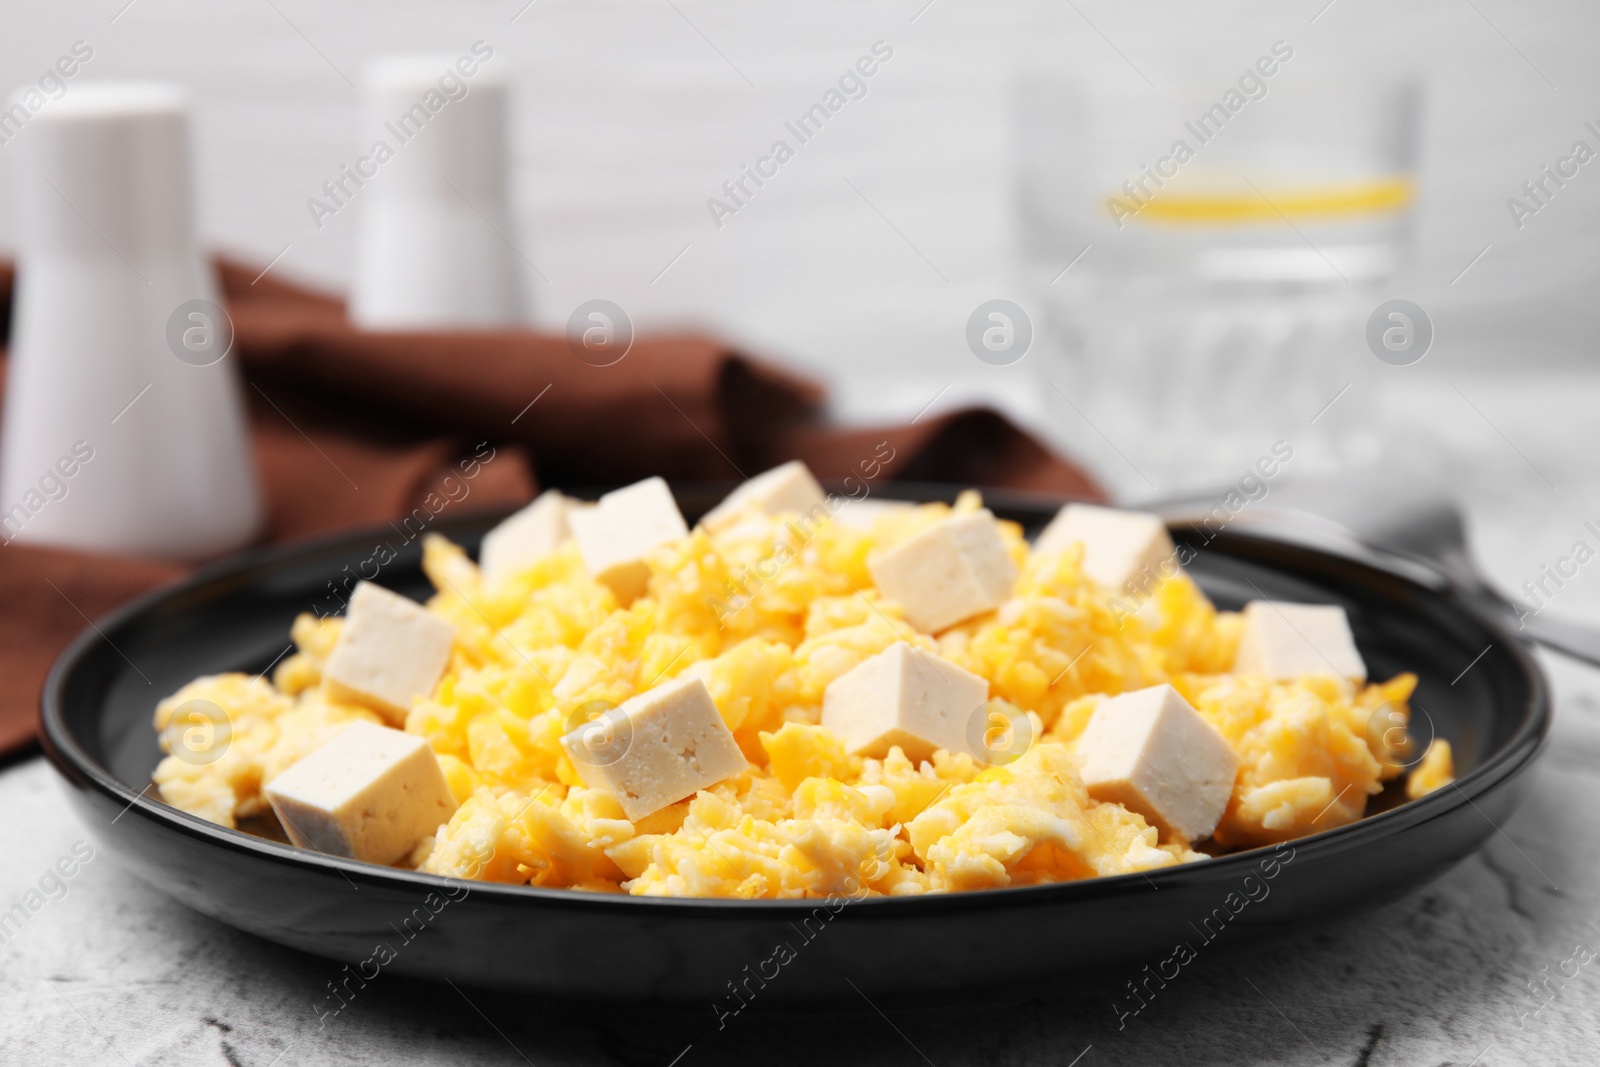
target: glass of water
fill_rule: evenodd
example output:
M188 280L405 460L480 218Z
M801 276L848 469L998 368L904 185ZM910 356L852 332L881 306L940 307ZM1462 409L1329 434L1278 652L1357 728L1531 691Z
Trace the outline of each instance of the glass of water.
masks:
M1118 497L1139 498L1227 484L1268 454L1293 454L1283 465L1297 476L1359 465L1378 450L1375 360L1364 339L1365 319L1408 256L1416 194L1414 168L1419 92L1412 81L1330 85L1295 82L1292 59L1267 54L1232 83L1182 90L1130 90L1032 77L1019 86L1016 113L1021 268L1036 317L1043 390L1056 442L1087 462Z

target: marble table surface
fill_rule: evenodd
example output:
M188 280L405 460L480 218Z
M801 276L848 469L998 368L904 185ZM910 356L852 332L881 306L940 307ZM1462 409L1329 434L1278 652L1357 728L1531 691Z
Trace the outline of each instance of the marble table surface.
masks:
M324 1028L315 1007L334 968L327 962L261 941L205 918L125 874L108 855L83 862L52 900L0 948L0 1063L37 1064L214 1064L255 1067L313 1064L629 1064L691 1067L702 1063L1053 1064L1059 1067L1157 1062L1319 1064L1575 1064L1592 1062L1600 1027L1600 966L1584 966L1539 1002L1528 989L1600 943L1600 774L1600 672L1545 655L1557 698L1554 734L1527 802L1477 853L1413 896L1293 941L1231 956L1201 959L1122 1031L1102 996L1042 996L954 1008L871 1007L817 1014L748 1014L722 1035L707 1025L709 1008L649 1009L602 1004L582 1008L386 977ZM1475 548L1490 574L1511 590L1561 550L1600 486L1588 414L1600 398L1600 378L1539 380L1523 378L1473 387L1497 401L1476 427L1452 407L1430 408L1426 388L1402 402L1418 424L1432 422L1433 471L1461 489L1470 510ZM0 910L18 900L87 835L63 805L63 787L40 758L0 770ZM1578 580L1551 609L1600 623L1600 589Z

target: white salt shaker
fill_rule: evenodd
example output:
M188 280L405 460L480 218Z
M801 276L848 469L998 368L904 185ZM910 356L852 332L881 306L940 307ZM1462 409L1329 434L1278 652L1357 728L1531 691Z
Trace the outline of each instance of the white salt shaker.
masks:
M354 323L371 330L508 328L525 324L523 253L517 249L507 191L506 88L485 68L494 54L483 42L461 55L387 56L372 61L364 69L363 152L347 177L342 171L336 192L357 204L359 219L357 270L350 308Z
M0 539L181 559L205 558L250 542L260 527L263 511L248 439L230 324L219 304L215 282L197 247L187 101L177 86L143 82L83 82L34 111L8 146L18 238L18 275L0 457Z

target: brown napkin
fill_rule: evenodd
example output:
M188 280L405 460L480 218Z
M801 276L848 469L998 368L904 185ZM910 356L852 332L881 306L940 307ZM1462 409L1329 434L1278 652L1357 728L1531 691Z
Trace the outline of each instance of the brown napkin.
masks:
M993 411L972 408L904 425L842 429L821 420L824 393L818 385L737 353L710 338L687 334L639 338L620 362L597 368L576 357L564 337L513 331L486 333L367 333L347 323L343 302L225 260L217 264L235 332L235 354L244 372L255 452L268 510L263 540L282 541L395 518L416 508L461 459L491 455L456 507L493 507L525 502L540 485L605 485L656 474L680 480L739 479L791 458L802 458L824 480L845 478L887 441L895 453L878 478L998 486L1104 499L1086 475ZM93 618L141 592L182 576L188 567L174 562L47 549L13 543L0 551L0 758L26 749L33 740L41 680L61 648ZM0 263L0 329L8 333L13 271Z

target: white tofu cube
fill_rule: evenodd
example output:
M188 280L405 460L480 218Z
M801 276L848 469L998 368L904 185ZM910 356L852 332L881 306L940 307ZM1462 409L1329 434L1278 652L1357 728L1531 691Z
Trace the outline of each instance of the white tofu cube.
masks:
M577 503L554 489L541 494L531 503L505 519L483 538L480 554L480 567L485 587L493 589L556 550L572 536L567 514Z
M1366 666L1355 644L1344 609L1335 605L1314 605L1254 600L1243 611L1244 624L1234 667L1235 673L1257 673L1278 680L1290 680L1306 675L1325 675L1346 678L1359 685L1366 681Z
M455 632L453 625L415 602L372 583L360 581L352 595L340 635L324 667L322 677L325 691L334 699L370 705L393 724L402 726L414 700L430 696L449 663Z
M930 759L937 748L959 753L968 751L969 726L974 715L988 704L988 681L941 658L899 642L835 679L825 688L821 724L841 737L851 753L878 759L886 755L897 744L913 762Z
M650 573L645 559L653 549L689 534L689 530L666 483L659 477L653 477L603 495L595 508L570 510L568 520L589 574L611 589L624 607L646 591Z
M1195 842L1210 836L1225 811L1232 792L1239 761L1229 742L1169 685L1161 685L1116 696L1102 702L1077 740L1076 749L1082 761L1082 778L1090 796L1099 801L1117 803L1140 814L1164 836Z
M809 469L802 461L794 460L769 470L750 479L734 490L702 519L704 526L713 527L734 517L748 507L768 515L787 513L806 514L816 508L827 509L827 496Z
M878 518L884 515L909 511L914 505L904 501L884 500L867 497L859 499L835 496L828 500L834 513L834 521L869 532Z
M682 676L652 688L623 703L603 721L588 722L563 737L562 742L585 784L615 796L630 821L636 821L744 770L748 764L735 740L701 679Z
M427 739L359 720L267 783L263 790L291 841L300 847L379 864L395 864L449 819L458 807Z
M1035 554L1061 552L1077 541L1084 544L1082 572L1099 586L1120 593L1149 595L1162 579L1177 574L1179 567L1175 548L1163 520L1157 515L1073 503L1062 508L1034 542Z
M868 568L880 591L903 607L907 620L924 632L935 633L1001 605L1010 595L1019 572L1008 553L993 515L987 509L949 517L869 560Z

